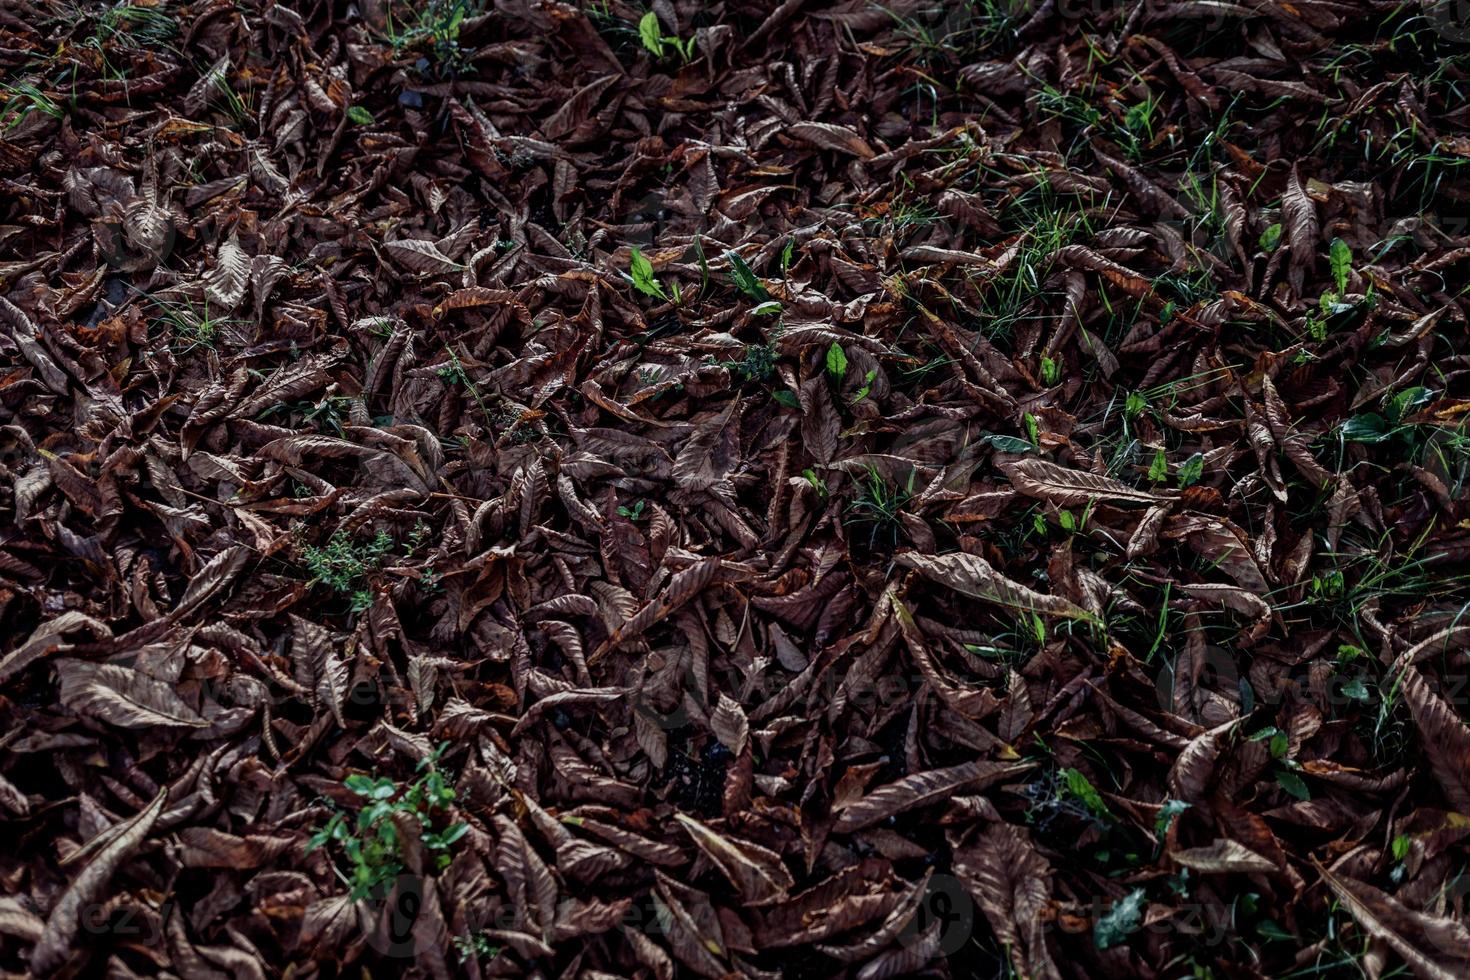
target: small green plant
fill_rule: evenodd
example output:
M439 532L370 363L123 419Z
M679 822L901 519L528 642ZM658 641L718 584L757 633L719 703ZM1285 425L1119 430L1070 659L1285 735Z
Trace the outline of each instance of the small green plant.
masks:
M682 40L675 36L663 35L657 14L650 10L639 20L639 35L644 47L656 57L661 58L671 49L678 54L686 64L693 58L696 40L694 36Z
M1100 822L1111 822L1116 819L1099 792L1084 773L1074 768L1068 768L1060 771L1064 792L1080 801L1094 819Z
M397 55L402 56L413 50L423 51L441 76L453 76L469 68L472 52L462 47L459 42L460 30L465 19L483 12L483 3L478 0L429 0L416 6L408 18L395 19L391 3L384 37Z
M264 419L278 412L289 414L300 413L304 422L316 423L322 431L342 436L344 423L349 417L349 409L354 399L344 396L335 396L329 395L316 402L304 401L288 404L279 404L266 409L258 417Z
M1142 888L1134 888L1122 899L1114 903L1109 912L1099 918L1094 927L1094 942L1098 949L1106 949L1126 942L1128 935L1138 930L1142 923L1142 917L1146 902L1146 891Z
M826 354L825 363L827 371L834 381L840 383L846 375L848 362L845 353L840 345L834 341L829 348Z
M817 475L814 470L808 468L802 471L802 475L817 492L820 499L826 499L828 495L828 488L825 480Z
M1367 293L1357 301L1347 302L1347 291L1352 262L1351 248L1341 238L1334 238L1329 251L1329 262L1334 281L1335 289L1322 293L1315 308L1308 311L1305 325L1309 338L1320 343L1326 339L1330 324L1348 322L1353 314L1369 308L1377 302L1370 283Z
M1061 366L1060 360L1043 354L1040 364L1040 374L1043 385L1050 387L1055 386L1060 378Z
M778 354L771 344L746 344L743 360L736 362L725 362L726 367L735 371L748 381L767 381L774 375Z
M1023 615L1023 624L1029 631L1029 636L1034 642L1037 648L1045 647L1047 637L1047 628L1045 620L1036 612L1032 611Z
M4 93L6 98L0 105L0 131L8 131L18 125L33 111L38 111L53 118L60 119L65 114L60 105L34 85L28 82L18 82L11 84L0 84L0 93Z
M462 964L483 958L493 959L499 955L502 950L500 946L492 944L488 935L484 931L479 931L470 936L456 936L454 940L455 946Z
M1140 102L1126 108L1123 114L1120 131L1129 156L1136 160L1142 160L1145 151L1155 140L1155 122L1159 115L1161 101L1160 97L1149 94Z
M456 357L448 363L438 368L435 373L438 378L450 386L468 386L470 381L462 365Z
M745 260L735 251L729 250L724 253L726 260L730 263L732 280L738 289L747 297L758 304L762 304L772 299L763 284Z
M148 297L161 314L155 322L171 332L179 353L184 353L199 347L214 349L224 326L245 322L241 320L215 316L211 314L207 299L201 308L188 301L174 302Z
M1155 834L1161 839L1165 837L1171 827L1181 814L1192 805L1187 802L1176 799L1168 799L1161 807L1155 821Z
M1167 480L1168 470L1168 464L1166 455L1163 449L1157 449L1148 470L1147 476L1150 482L1157 483Z
M1329 253L1330 265L1338 296L1346 295L1352 260L1351 248L1340 238L1334 238L1331 244Z
M1369 444L1387 443L1394 440L1411 444L1421 427L1411 421L1411 416L1435 399L1435 393L1428 388L1417 386L1405 389L1384 400L1381 412L1360 413L1344 421L1337 430L1339 441Z
M1063 120L1084 129L1093 127L1099 124L1103 117L1102 112L1089 99L1077 94L1064 92L1050 85L1044 85L1034 96L1036 108L1043 118L1051 118Z
M1005 52L1015 47L1020 29L1033 10L1024 0L955 0L948 4L925 6L902 13L883 5L879 7L895 21L896 32L921 66L928 67L962 64L989 50Z
M164 6L145 6L128 3L119 3L105 8L95 17L80 7L73 7L73 15L79 20L92 22L92 33L80 42L80 47L93 51L105 77L119 80L126 77L126 69L113 64L110 55L118 51L136 52L151 49L160 49L178 53L174 44L179 32L179 18Z
M631 521L635 522L641 519L645 508L646 500L640 499L631 507L624 505L619 505L616 510L617 514Z
M166 45L179 35L179 19L165 7L121 3L109 7L97 18L93 35L103 41L115 41L125 46Z
M867 551L891 551L899 543L901 528L900 513L913 495L917 472L911 469L906 486L891 486L875 468L869 467L866 477L857 480L858 496L849 506L849 524L868 529Z
M367 576L381 565L382 561L393 549L393 538L382 530L367 544L355 544L345 531L336 531L323 548L304 544L301 549L302 562L311 573L313 582L320 582L338 593L350 596L352 611L359 612L371 607L374 595L366 586Z
M456 799L456 793L437 764L448 747L447 741L419 763L415 780L402 788L392 779L353 773L344 780L344 787L364 800L355 816L333 804L334 814L308 841L308 853L334 843L351 866L349 875L336 868L338 876L351 888L350 897L353 901L380 896L405 870L399 821L416 822L421 843L439 871L451 864L451 847L469 831L466 823L445 824L442 815Z
M1195 269L1184 272L1176 273L1164 273L1156 278L1156 289L1169 291L1177 299L1169 301L1171 310L1176 310L1180 304L1186 307L1202 302L1214 299L1218 294L1218 288L1212 275L1205 269ZM1161 321L1166 321L1171 317L1161 316Z
M637 247L632 247L630 254L630 262L628 279L640 293L662 300L667 301L669 297L663 286L656 276L652 264Z
M1179 465L1176 473L1179 489L1186 489L1199 481L1203 474L1204 456L1200 453L1196 452Z
M926 200L916 194L908 185L896 193L884 212L865 222L880 231L897 236L906 231L927 228L935 224L939 217L938 211Z
M495 419L487 406L478 386L470 376L463 363L455 351L446 345L443 351L448 361L437 369L436 374L447 385L454 387L463 387L470 393L487 422L495 425ZM513 427L519 422L519 416L505 418L502 412L502 420Z

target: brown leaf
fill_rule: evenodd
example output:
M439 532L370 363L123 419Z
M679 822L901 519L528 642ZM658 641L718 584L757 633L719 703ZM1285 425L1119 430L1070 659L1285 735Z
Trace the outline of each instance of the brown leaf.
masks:
M950 767L911 774L879 788L844 808L833 808L838 817L834 829L837 833L849 833L877 823L894 814L944 801L962 791L974 791L1034 767L1034 763L1008 763L985 761L974 761Z
M421 275L426 275L450 273L459 271L463 266L446 256L431 242L415 239L406 239L398 241L384 242L383 247L393 259L410 272Z
M60 681L59 696L61 703L71 710L123 728L178 727L206 728L210 725L175 694L172 686L131 668L109 664L96 664L70 659L56 660L57 675Z
M1282 198L1282 212L1285 236L1290 248L1292 275L1295 287L1300 293L1304 272L1314 262L1318 243L1318 227L1315 204L1304 192L1297 169L1294 165Z
M1413 970L1416 976L1442 980L1463 977L1470 973L1470 933L1461 922L1416 913L1373 886L1349 877L1335 874L1313 859L1319 874L1357 922L1374 938L1384 941L1398 953Z
M870 159L875 156L875 151L850 127L835 124L814 122L802 122L788 126L786 132L794 138L819 148L849 154L864 159Z
M43 931L30 956L30 968L37 977L47 976L57 971L69 959L85 915L94 904L100 902L114 874L148 837L164 808L168 793L161 790L149 804L125 822L121 831L80 872L52 907Z
M1400 688L1421 737L1422 749L1436 778L1451 804L1462 814L1470 815L1470 730L1452 706L1435 694L1416 667L1408 665L1404 668Z
M746 905L759 906L785 901L794 881L779 855L749 842L724 837L703 824L681 813L675 813L674 817L704 853L714 862L737 889Z
M1171 496L1169 492L1159 493L1138 490L1112 478L1059 466L1044 460L1031 458L1004 463L1001 467L1019 493L1062 506L1084 506L1094 503L1105 503L1117 505L1140 504L1157 505Z
M205 280L204 291L216 315L227 314L234 311L244 299L250 270L250 259L240 246L237 238L233 236L221 244L216 254L215 267Z
M749 734L748 724L744 711L738 703L721 693L717 696L717 702L711 714L711 729L722 744L738 757L743 753L748 742Z
M935 556L922 555L914 552L906 552L895 557L898 564L913 569L932 581L966 595L1015 609L1084 620L1095 619L1093 615L1065 598L1036 592L1001 575L979 556L963 553Z
M1229 839L1220 839L1207 846L1170 851L1170 856L1174 861L1190 869L1207 874L1232 873L1269 873L1277 870L1274 862Z

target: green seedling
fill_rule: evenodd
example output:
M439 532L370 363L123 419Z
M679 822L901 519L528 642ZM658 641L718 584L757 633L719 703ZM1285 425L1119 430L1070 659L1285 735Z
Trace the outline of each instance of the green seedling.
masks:
M399 822L417 823L419 840L431 858L435 869L442 871L452 862L451 849L470 829L464 822L445 825L441 813L447 811L457 796L437 763L448 747L447 741L417 765L418 776L406 786L401 787L391 779L355 773L344 780L344 787L363 800L355 815L332 803L333 815L308 841L307 853L332 845L348 860L350 874L335 868L339 877L351 887L349 898L354 901L381 896L406 869Z

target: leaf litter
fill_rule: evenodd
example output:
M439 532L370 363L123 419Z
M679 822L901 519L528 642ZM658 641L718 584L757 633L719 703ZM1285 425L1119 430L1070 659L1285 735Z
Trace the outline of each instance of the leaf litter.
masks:
M13 842L0 859L0 964L14 976L732 976L1470 976L1470 684L1467 327L1467 28L1454 4L1298 4L748 3L425 0L420 4L19 0L0 9L0 714L0 817Z

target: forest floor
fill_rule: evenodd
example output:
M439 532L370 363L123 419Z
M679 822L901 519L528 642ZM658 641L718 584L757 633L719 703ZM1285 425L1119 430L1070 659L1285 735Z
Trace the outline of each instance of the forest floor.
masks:
M0 1L0 833L0 970L8 974L251 980L353 976L1187 978L1470 977L1470 433L1470 9L1460 2L955 0L694 2L134 0L120 3Z

